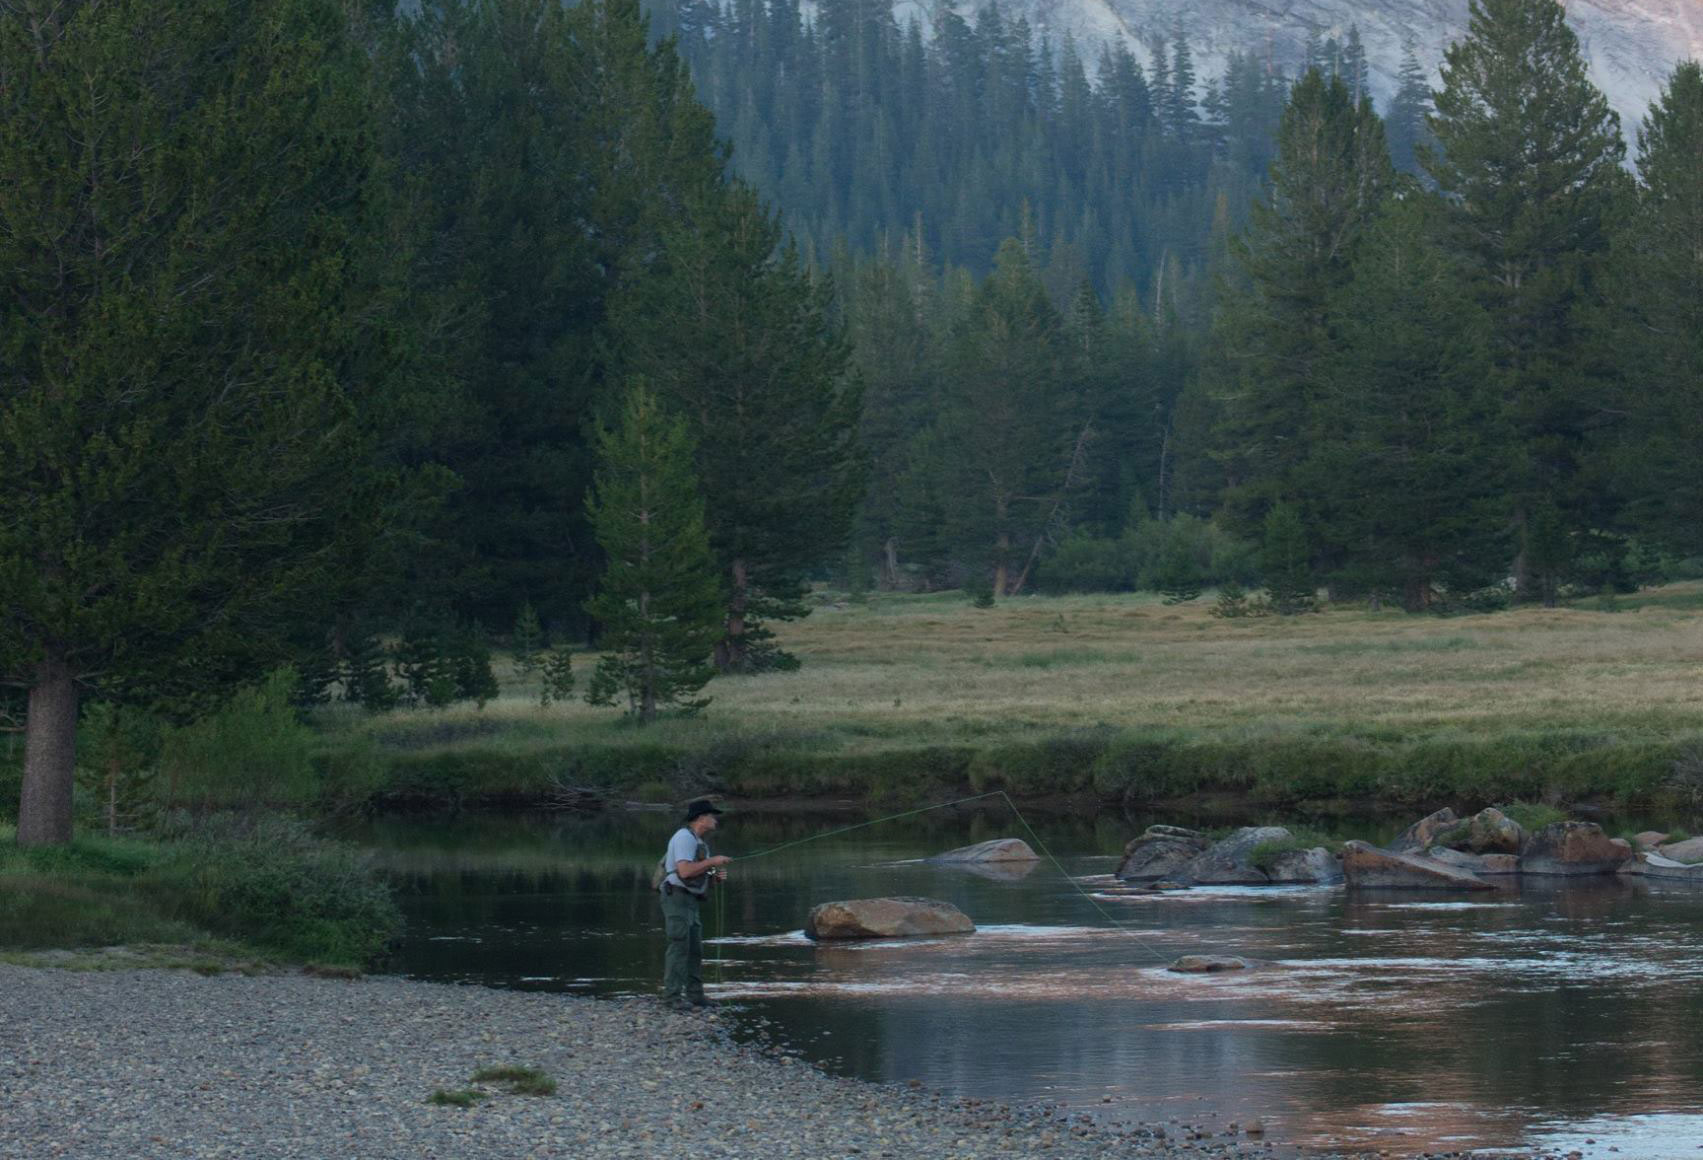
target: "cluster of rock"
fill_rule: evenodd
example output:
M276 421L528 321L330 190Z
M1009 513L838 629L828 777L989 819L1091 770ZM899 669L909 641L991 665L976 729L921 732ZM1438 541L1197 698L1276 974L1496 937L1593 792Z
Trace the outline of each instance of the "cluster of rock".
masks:
M1497 809L1488 808L1464 819L1446 807L1416 822L1385 849L1354 839L1337 854L1322 846L1303 847L1284 826L1244 827L1217 842L1192 829L1155 824L1127 844L1115 876L1123 882L1161 890L1207 885L1329 884L1343 882L1350 888L1488 890L1508 876L1576 876L1618 874L1703 883L1703 837L1669 844L1665 834L1646 832L1632 842L1607 836L1596 823L1560 820L1530 832ZM817 940L930 936L974 932L974 923L954 905L911 896L833 901L816 906L807 917L804 934ZM1006 866L1025 872L1038 860L1034 851L1019 839L999 839L937 855L928 861L970 869ZM1205 972L1246 968L1242 960L1185 958L1171 970Z
M1330 883L1343 880L1343 872L1336 856L1324 847L1298 848L1290 831L1278 826L1243 827L1217 843L1196 830L1155 824L1127 844L1115 877L1127 883L1146 883L1155 887L1205 885L1249 885Z
M1447 807L1415 823L1383 850L1358 840L1344 844L1342 868L1349 888L1425 888L1467 890L1493 889L1495 878L1511 876L1566 877L1624 874L1703 881L1703 865L1688 865L1690 860L1703 858L1703 843L1663 846L1666 836L1652 832L1638 836L1638 847L1623 839L1611 838L1595 823L1572 820L1557 821L1530 832L1493 807L1464 819Z

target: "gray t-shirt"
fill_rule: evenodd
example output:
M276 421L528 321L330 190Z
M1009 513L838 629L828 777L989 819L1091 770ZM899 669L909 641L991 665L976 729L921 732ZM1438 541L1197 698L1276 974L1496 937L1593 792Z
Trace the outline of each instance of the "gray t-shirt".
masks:
M700 895L706 894L708 882L707 876L700 876L684 883L678 875L676 868L679 862L700 861L710 856L708 846L690 828L682 826L671 838L667 849L666 860L667 872L664 882Z

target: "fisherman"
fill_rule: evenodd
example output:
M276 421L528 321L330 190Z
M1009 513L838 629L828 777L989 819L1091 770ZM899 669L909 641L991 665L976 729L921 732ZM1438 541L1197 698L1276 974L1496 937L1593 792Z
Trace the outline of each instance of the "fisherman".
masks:
M720 812L707 800L699 799L689 804L683 826L671 837L664 860L666 871L660 888L667 940L664 975L664 1002L671 1010L684 1011L710 1006L702 981L702 919L700 909L714 878L725 878L725 866L732 860L725 855L710 855L705 839L716 827Z

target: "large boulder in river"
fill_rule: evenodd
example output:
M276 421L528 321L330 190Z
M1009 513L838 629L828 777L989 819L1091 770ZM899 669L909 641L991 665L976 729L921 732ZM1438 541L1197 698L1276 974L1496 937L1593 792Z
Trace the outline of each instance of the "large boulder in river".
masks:
M812 908L803 932L810 938L821 940L923 936L972 932L976 929L969 918L949 903L917 897L890 897L829 902Z
M1445 807L1413 824L1390 844L1388 849L1395 853L1422 852L1435 844L1441 834L1457 826L1461 820L1452 808Z
M1246 885L1269 884L1272 880L1266 871L1252 864L1252 854L1257 847L1291 840L1291 833L1283 827L1243 827L1205 850L1180 869L1174 877L1181 881L1207 885Z
M1685 882L1695 885L1703 885L1703 863L1689 864L1673 860L1655 852L1643 852L1636 855L1618 869L1620 874L1669 881Z
M1518 855L1506 853L1494 853L1476 854L1469 851L1457 850L1444 846L1433 846L1426 856L1440 862L1481 876L1490 875L1512 875L1520 873L1520 861Z
M1362 841L1349 841L1344 845L1343 869L1349 889L1439 889L1472 891L1493 889L1492 885L1471 872L1429 857L1396 851L1378 849Z
M1561 821L1542 827L1530 836L1521 856L1521 874L1547 876L1581 876L1614 873L1633 856L1630 844L1621 839L1609 839L1598 824L1578 821Z
M1116 877L1124 881L1146 882L1169 878L1209 847L1211 843L1205 835L1190 829L1154 824L1125 846L1123 858L1116 871Z
M1528 836L1519 824L1495 808L1486 808L1468 819L1438 832L1434 840L1445 847L1475 854L1499 854L1518 855Z
M1275 856L1266 869L1269 880L1275 884L1324 884L1340 882L1344 877L1341 864L1337 857L1324 847L1315 847L1308 849L1287 850Z
M1703 862L1703 837L1694 837L1679 842L1659 844L1658 851L1664 858L1681 863L1692 863Z
M944 863L1029 862L1038 861L1038 855L1022 839L1004 838L987 841L974 845L953 850L933 857L928 861Z

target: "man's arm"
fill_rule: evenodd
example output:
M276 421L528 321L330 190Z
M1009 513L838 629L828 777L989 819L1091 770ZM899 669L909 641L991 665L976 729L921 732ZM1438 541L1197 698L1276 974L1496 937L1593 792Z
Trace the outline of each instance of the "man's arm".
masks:
M724 855L716 855L705 859L696 861L678 861L675 865L675 872L682 880L697 877L709 869L723 866L731 862L731 858Z

